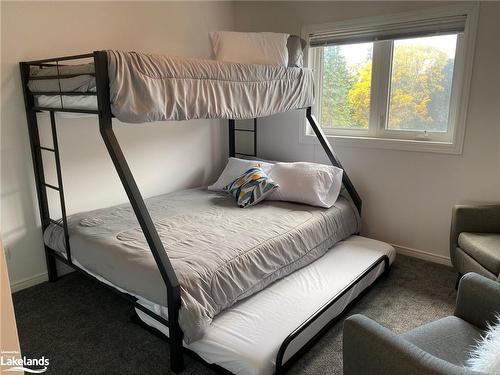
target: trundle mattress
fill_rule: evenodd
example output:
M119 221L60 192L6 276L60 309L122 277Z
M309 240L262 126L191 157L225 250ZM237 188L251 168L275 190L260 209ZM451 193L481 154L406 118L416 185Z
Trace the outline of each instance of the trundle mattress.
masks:
M322 257L309 265L274 283L258 293L240 302L218 315L212 322L202 339L184 346L197 354L208 363L217 365L235 374L242 375L270 375L275 372L276 358L280 347L284 339L311 316L333 299L339 296L345 288L359 278L359 282L333 304L312 324L290 344L284 355L283 364L289 359L326 325L342 313L348 305L375 281L384 271L384 262L380 263L364 276L360 278L380 257L387 256L391 265L397 255L393 247L383 242L352 235L350 238L335 245ZM168 328L137 309L138 316L147 324L168 336ZM139 296L139 303L159 315L167 318L167 309Z
M145 201L180 282L182 301L179 322L184 333L185 341L190 342L199 339L210 324L212 318L238 301L250 296L277 280L307 265L320 257L333 245L359 231L359 216L350 199L341 196L332 208L326 209L284 202L264 202L254 207L243 209L237 207L232 197L225 193L211 192L204 189L193 189L150 198ZM117 206L68 216L68 223L73 261L77 261L90 272L135 295L143 297L161 306L166 306L166 288L130 204ZM44 240L49 247L64 253L64 234L61 227L51 224L44 233Z

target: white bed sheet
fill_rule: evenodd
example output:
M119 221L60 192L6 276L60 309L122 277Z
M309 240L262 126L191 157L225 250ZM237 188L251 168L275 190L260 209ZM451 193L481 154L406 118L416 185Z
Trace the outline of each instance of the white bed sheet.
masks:
M382 255L387 255L391 263L395 258L395 249L386 243L357 236L353 236L346 240L339 242L322 257L306 267L269 286L262 291L244 300L218 315L214 320L203 338L186 346L195 352L207 362L216 364L236 374L243 375L269 375L274 373L276 356L283 340L304 321L367 269ZM360 282L333 305L328 311L293 342L285 354L285 361L295 353L328 322L340 314L350 302L375 281L385 268L383 262L363 278ZM139 316L143 321L168 335L168 328L136 309ZM166 309L140 298L140 303L153 311L166 317Z

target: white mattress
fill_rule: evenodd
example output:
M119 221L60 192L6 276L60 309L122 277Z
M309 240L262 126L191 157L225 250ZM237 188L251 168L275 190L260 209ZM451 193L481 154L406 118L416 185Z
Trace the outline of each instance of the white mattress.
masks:
M395 249L386 243L357 236L353 236L337 244L318 260L269 286L262 291L244 300L217 316L202 339L185 346L195 352L207 362L216 364L236 374L247 375L268 375L274 373L276 357L283 340L302 323L365 271L382 255L387 255L392 263L395 257ZM350 302L375 281L385 268L382 263L369 273L350 291L329 308L327 312L293 342L285 354L285 362L326 324L341 313ZM168 328L136 309L139 316L143 321L168 335ZM140 298L140 303L153 311L166 317L166 309Z

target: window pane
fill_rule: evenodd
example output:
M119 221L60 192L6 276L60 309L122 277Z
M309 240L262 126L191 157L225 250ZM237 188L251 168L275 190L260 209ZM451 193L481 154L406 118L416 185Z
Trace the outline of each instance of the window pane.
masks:
M372 60L373 42L347 45L323 47L323 72L322 83L321 114L320 118L322 126L328 128L346 128L357 129L368 128L372 66Z
M436 36L399 40L394 41L389 103L389 118L387 124L388 130L402 130L444 132L448 131L448 120L457 35Z

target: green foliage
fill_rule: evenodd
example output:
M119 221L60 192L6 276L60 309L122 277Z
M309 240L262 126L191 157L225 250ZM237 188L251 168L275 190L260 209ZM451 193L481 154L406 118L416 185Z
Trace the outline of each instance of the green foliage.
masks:
M388 124L389 129L399 129L447 131L448 109L451 93L451 83L453 72L453 59L449 59L446 53L432 46L415 44L395 45L393 53L393 63L391 77L389 112L390 116ZM354 66L348 66L339 46L324 48L323 82L321 122L325 127L346 128L368 128L371 83L372 77L372 60L370 54L364 63Z
M348 100L348 94L353 84L352 75L349 71L344 57L340 52L339 47L324 48L323 81L321 123L329 127L341 127L339 128L349 127L351 122L351 113L352 109Z

